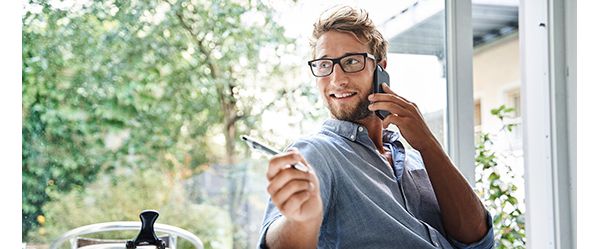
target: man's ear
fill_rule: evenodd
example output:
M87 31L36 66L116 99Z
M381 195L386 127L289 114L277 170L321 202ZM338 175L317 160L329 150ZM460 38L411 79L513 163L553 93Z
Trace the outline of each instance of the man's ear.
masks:
M383 59L377 64L382 65L380 66L384 69L386 69L387 65L387 60L385 59Z

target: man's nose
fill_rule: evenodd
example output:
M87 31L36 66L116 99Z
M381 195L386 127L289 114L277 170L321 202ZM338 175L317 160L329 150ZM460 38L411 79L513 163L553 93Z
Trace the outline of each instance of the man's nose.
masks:
M348 84L348 78L345 72L342 70L341 65L335 63L332 69L333 70L330 76L330 83L339 86L344 86Z

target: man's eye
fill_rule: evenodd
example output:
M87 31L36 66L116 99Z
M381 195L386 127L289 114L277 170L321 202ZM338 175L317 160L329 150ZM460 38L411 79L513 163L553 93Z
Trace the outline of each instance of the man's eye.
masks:
M331 63L321 63L317 65L321 68L329 68L331 65Z
M359 61L353 58L351 58L347 59L344 63L346 65L351 65L359 63Z

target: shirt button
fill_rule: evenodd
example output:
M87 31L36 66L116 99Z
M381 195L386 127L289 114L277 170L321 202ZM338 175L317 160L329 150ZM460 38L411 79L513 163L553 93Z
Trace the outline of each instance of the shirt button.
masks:
M351 140L354 140L356 138L354 137L356 136L352 135L350 136Z
M359 127L358 130L360 132L364 131L363 130L363 127Z

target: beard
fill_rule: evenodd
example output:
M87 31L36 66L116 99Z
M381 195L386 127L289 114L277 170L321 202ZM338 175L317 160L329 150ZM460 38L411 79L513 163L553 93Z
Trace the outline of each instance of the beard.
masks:
M354 122L365 118L374 113L368 109L370 102L368 99L368 95L364 96L360 96L359 102L356 106L352 107L342 106L337 106L337 110L332 104L328 103L327 107L333 117L339 120ZM347 107L345 109L342 107Z

